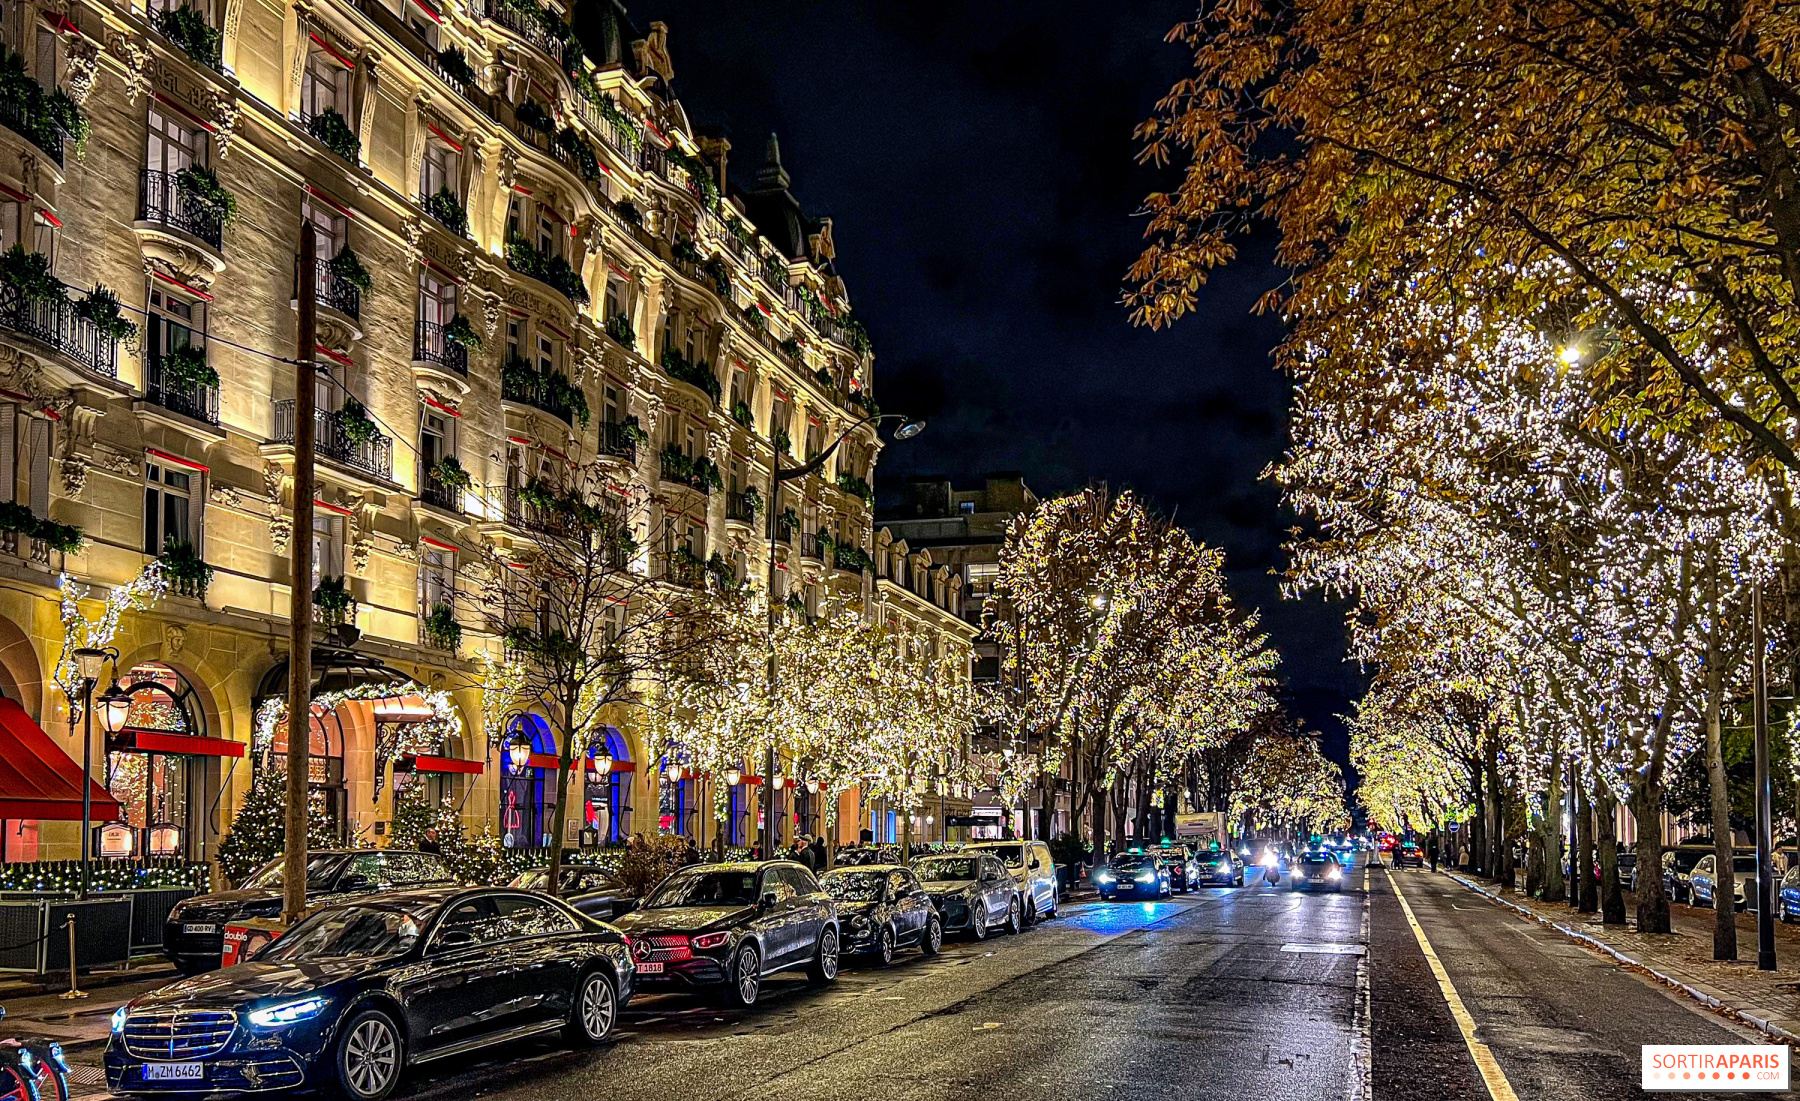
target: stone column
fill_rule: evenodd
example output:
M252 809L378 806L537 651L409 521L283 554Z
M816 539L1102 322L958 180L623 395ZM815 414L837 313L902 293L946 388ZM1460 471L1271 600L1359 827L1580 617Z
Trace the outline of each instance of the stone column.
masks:
M355 93L359 116L357 128L361 149L361 163L365 166L369 165L375 106L378 97L379 77L377 69L381 54L373 48L365 48L360 55L355 75L355 82L359 87Z

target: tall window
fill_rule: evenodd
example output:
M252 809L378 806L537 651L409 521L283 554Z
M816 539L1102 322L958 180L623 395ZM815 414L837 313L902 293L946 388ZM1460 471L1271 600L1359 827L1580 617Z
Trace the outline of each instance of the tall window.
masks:
M602 412L603 422L609 424L618 424L624 422L625 412L625 401L622 393L616 385L608 381L603 384Z
M623 281L616 276L609 274L606 280L604 295L604 304L603 321L627 312L628 290Z
M31 205L0 197L0 253L9 250L16 245L22 245L26 251L41 253L55 263L55 228Z
M819 454L824 445L822 426L809 418L809 422L807 431L805 457L810 458Z
M438 141L428 139L422 163L421 172L420 194L422 198L437 195L441 189L448 188L451 193L459 197L459 156L455 151Z
M301 211L303 221L311 223L315 229L318 256L323 259L335 256L348 242L348 218L328 204L308 194L303 200Z
M148 350L153 360L158 360L179 348L204 345L205 321L205 306L203 302L189 300L154 284L149 287L146 331Z
M441 461L454 453L452 442L452 427L453 419L428 406L421 415L420 441L420 461L428 472Z
M153 102L148 111L148 135L145 166L149 170L174 174L190 166L205 166L207 162L207 134L198 127L184 125L176 116L162 110Z
M301 118L307 122L329 110L334 110L348 121L351 113L349 109L349 68L328 52L318 49L310 49L303 74L301 90Z
M524 338L525 323L520 319L510 317L506 324L506 338L508 354L508 358L527 358L524 346Z
M144 553L157 556L170 544L185 544L198 550L196 477L192 472L147 459L145 466L144 517Z
M455 284L439 278L428 268L421 267L419 278L418 317L420 321L433 325L440 326L448 324L457 313L458 288Z
M536 365L539 371L547 375L555 372L559 360L560 342L540 328L535 339L536 355Z
M315 510L313 536L313 582L315 589L323 576L341 577L345 574L344 561L346 518L340 514Z
M18 501L21 476L25 485L25 501L34 516L46 517L49 503L49 482L53 429L52 422L45 418L30 416L24 408L10 403L0 403L0 501Z
M743 370L733 368L730 372L730 396L729 411L735 411L739 403L748 401L747 392L747 376Z
M421 558L421 593L423 606L428 610L437 606L453 604L455 589L455 554L451 551L425 546Z

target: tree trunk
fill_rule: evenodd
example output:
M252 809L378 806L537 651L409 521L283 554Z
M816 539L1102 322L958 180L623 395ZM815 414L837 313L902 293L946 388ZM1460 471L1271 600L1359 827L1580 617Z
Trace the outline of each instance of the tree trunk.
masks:
M1604 925L1623 926L1626 920L1622 885L1619 880L1616 817L1616 800L1606 783L1599 783L1594 804L1600 863L1600 908Z
M1469 848L1471 874L1484 877L1487 873L1484 861L1486 854L1486 806L1485 777L1478 761L1471 771L1473 778L1475 812L1471 817L1469 824L1470 829Z
M559 894L563 862L568 783L572 763L566 747L564 752L559 759L557 768L556 801L554 805L549 878L544 890L553 895Z
M1579 764L1572 754L1566 764L1567 773L1564 798L1566 819L1568 824L1566 832L1568 885L1567 890L1567 903L1572 911L1580 911L1580 884L1582 879L1581 866L1582 853L1579 797L1580 785Z
M1483 761L1485 780L1486 853L1484 859L1484 865L1487 876L1500 881L1502 862L1500 857L1505 831L1501 811L1501 785L1499 776L1496 745L1493 739L1488 739Z
M1124 848L1127 834L1126 826L1131 810L1129 799L1130 790L1126 776L1120 775L1115 779L1112 794L1113 817L1112 830L1115 848Z
M1735 902L1734 846L1730 820L1730 801L1726 771L1722 755L1722 733L1720 711L1721 678L1716 647L1709 644L1705 715L1706 739L1706 760L1709 783L1715 862L1718 870L1715 877L1713 951L1715 960L1736 960L1738 956Z
M1499 862L1501 884L1505 890L1515 890L1517 885L1517 874L1513 827L1513 812L1517 798L1512 794L1510 785L1500 785L1499 812L1500 831Z
M1107 808L1105 787L1090 778L1091 792L1092 835L1093 860L1096 866L1105 862L1108 858L1107 845Z
M1630 806L1638 827L1637 849L1640 887L1637 893L1637 932L1667 934L1671 931L1669 905L1660 874L1663 849L1659 824L1662 799L1662 786L1659 780L1642 782L1632 794Z
M1597 884L1594 871L1596 860L1591 802L1584 786L1578 786L1575 791L1577 815L1579 894L1579 911L1583 913L1596 913L1599 907Z
M1148 764L1140 764L1136 770L1137 821L1136 834L1139 843L1146 846L1152 843L1152 811L1154 803Z
M1549 769L1550 786L1545 796L1545 808L1540 823L1544 860L1542 901L1551 904L1566 900L1566 884L1563 871L1561 830L1563 757L1560 745L1553 749Z
M1542 831L1541 816L1527 824L1527 853L1525 887L1526 896L1535 898L1539 896L1544 887L1544 849Z

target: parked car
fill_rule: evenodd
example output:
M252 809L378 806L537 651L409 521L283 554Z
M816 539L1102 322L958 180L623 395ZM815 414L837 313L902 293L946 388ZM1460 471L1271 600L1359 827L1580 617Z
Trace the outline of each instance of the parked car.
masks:
M1735 909L1756 909L1758 861L1754 852L1740 851L1734 852L1730 872L1722 872L1718 869L1716 854L1708 853L1695 863L1688 877L1693 905L1715 907L1720 899L1727 899Z
M1695 865L1705 856L1714 852L1712 845L1693 845L1683 844L1664 850L1662 859L1663 865L1662 873L1664 890L1671 901L1685 903L1693 901L1689 876Z
M1095 886L1103 901L1109 901L1122 895L1153 898L1167 898L1173 893L1170 871L1160 855L1134 850L1117 854L1103 867L1096 870L1094 877Z
M1637 883L1636 870L1638 857L1636 851L1620 851L1616 858L1616 873L1621 889L1628 889L1635 892Z
M246 963L143 993L115 1012L103 1060L111 1092L128 1095L279 1091L325 1086L354 1101L380 1101L412 1066L558 1030L576 1044L605 1041L635 987L627 941L615 930L546 895L504 888L451 887L366 894L318 909Z
M972 843L963 847L962 851L987 852L999 858L1009 871L1017 886L1022 912L1022 921L1028 925L1040 918L1054 917L1057 909L1058 891L1055 864L1047 844L1041 841L991 841Z
M836 866L904 865L904 859L898 846L890 844L839 848L833 861Z
M791 860L692 865L675 871L644 898L641 907L621 917L616 925L631 938L640 989L677 988L716 990L728 1006L742 1008L755 1004L764 979L781 972L803 967L814 982L834 982L839 969L840 927L836 904L807 867Z
M1000 860L990 853L975 851L925 856L912 861L910 868L921 882L938 912L945 933L964 932L981 941L997 926L1016 933L1022 928L1022 912L1014 879Z
M943 924L928 893L911 870L903 866L879 865L834 869L820 877L820 886L836 901L843 938L842 952L867 955L882 967L889 964L898 948L917 947L925 955L936 955L942 948Z
M1336 853L1325 849L1303 851L1297 860L1294 874L1290 881L1290 889L1301 889L1322 888L1341 893L1345 873Z
M587 866L564 866L561 875L561 889L555 894L582 912L604 921L611 921L636 908L640 901L611 870ZM549 868L541 867L523 872L510 882L513 887L546 892L549 884Z
M278 856L253 873L240 889L196 896L175 904L165 922L163 952L184 974L194 975L220 966L226 924L251 918L278 919L283 907L283 860ZM314 852L308 856L306 897L309 906L359 895L423 887L455 885L456 878L441 856L405 850L333 850Z
M1150 851L1161 856L1170 872L1172 891L1186 893L1196 888L1201 874L1193 853L1186 845L1166 844Z
M1196 886L1209 883L1241 887L1245 884L1244 863L1228 849L1200 853L1196 858L1197 871Z
M1796 864L1783 875L1777 886L1776 913L1782 922L1791 922L1800 920L1800 864Z

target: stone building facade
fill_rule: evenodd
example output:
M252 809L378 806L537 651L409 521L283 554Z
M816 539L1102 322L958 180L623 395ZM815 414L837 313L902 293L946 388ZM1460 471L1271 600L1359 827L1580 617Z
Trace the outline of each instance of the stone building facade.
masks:
M881 597L867 487L881 446L873 426L873 357L835 269L833 224L802 212L771 136L761 170L741 185L728 175L729 141L693 127L675 97L666 27L636 28L616 3L572 13L550 0L27 0L0 7L0 249L11 249L0 275L0 686L78 762L82 737L50 675L63 648L56 578L65 571L103 597L159 556L184 563L169 597L125 618L113 642L125 683L162 683L182 703L169 731L250 748L108 753L94 733L94 775L118 793L136 851L211 857L251 781L256 711L285 669L293 497L296 300L302 279L318 288L318 488L313 503L316 583L346 588L353 650L321 653L325 689L388 675L447 693L464 733L405 765L473 828L498 825L505 762L482 727L476 659L495 641L431 611L472 587L476 548L520 538L518 489L530 479L596 456L657 493L687 550L759 578L767 566L761 515L778 446L795 462L851 431L817 476L783 486L779 576L810 605L832 588ZM316 773L346 841L377 842L393 807L374 705L345 702L314 737ZM602 823L610 836L657 829L669 787L620 714ZM6 820L6 860L72 856L79 842L72 823ZM318 235L318 267L301 272L297 250L303 221ZM720 487L692 475L699 459L717 465ZM960 592L902 601L952 608ZM922 630L945 617L912 615Z

